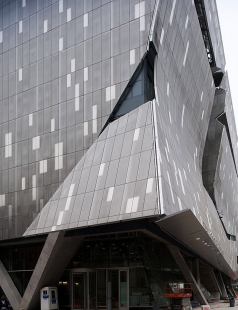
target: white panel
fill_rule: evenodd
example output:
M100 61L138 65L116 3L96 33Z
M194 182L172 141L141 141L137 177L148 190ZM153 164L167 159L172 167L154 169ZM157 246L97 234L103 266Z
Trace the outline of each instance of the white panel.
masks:
M181 121L181 127L183 127L183 121L184 117L185 105L183 104L182 116Z
M75 186L75 184L71 184L70 187L69 191L68 196L69 197L73 195L73 191Z
M75 72L75 59L71 59L71 72Z
M176 0L173 0L173 3L170 17L170 26L172 24L174 13L176 2Z
M63 217L64 211L60 211L57 223L57 225L61 225Z
M112 88L108 87L106 89L106 101L110 101L111 97L111 89Z
M5 194L1 194L3 195L0 195L0 207L5 206Z
M62 155L63 155L63 142L58 142L60 143L56 143L55 146L55 157Z
M59 0L59 13L62 13L63 11L63 0Z
M188 40L185 53L183 62L183 66L185 66L187 55L189 46L189 42Z
M5 158L11 157L12 155L12 145L6 145L5 148Z
M59 157L55 157L55 170L58 170L59 168Z
M142 1L142 2L135 5L135 19L136 19L143 16L144 14L145 16L145 1Z
M79 97L78 97L76 98L75 99L75 111L79 111Z
M22 0L22 7L25 7L26 5L26 0Z
M83 16L84 22L83 27L86 28L84 27L88 27L88 13L84 14L84 18Z
M59 156L58 161L58 169L63 169L63 156Z
M0 32L0 43L4 42L3 41L3 35L1 30Z
M153 186L154 178L151 178L147 180L146 194L148 194L152 192L153 188Z
M84 81L88 81L88 67L85 67L84 70Z
M32 126L33 124L33 115L31 114L29 114L29 126Z
M22 68L18 70L20 71L17 73L19 73L18 77L20 82L21 80L22 82Z
M142 1L140 4L140 17L144 15L145 15L145 1Z
M203 120L204 114L204 109L202 112L201 120Z
M135 5L135 19L139 18L140 14L140 4L139 3Z
M60 38L59 41L59 51L62 51L63 49L63 38Z
M32 188L32 199L33 201L36 200L36 188Z
M97 117L97 105L93 105L92 109L93 119L96 119Z
M133 201L133 198L129 198L127 201L126 210L125 212L127 213L131 213Z
M5 158L11 157L12 155L12 134L11 132L6 134L5 135Z
M133 198L133 202L131 212L137 212L138 208L139 198L139 196Z
M92 132L93 134L97 133L97 119L93 119L92 126L93 124Z
M55 131L55 118L54 118L52 119L51 120L51 132Z
M187 29L187 27L189 19L188 15L187 14L185 25L185 29Z
M200 100L202 103L203 97L203 90L201 94Z
M22 190L25 190L26 186L26 182L24 181L26 181L24 176L22 179Z
M32 175L32 187L36 187L36 175Z
M160 45L164 44L163 43L164 33L164 28L162 28L160 39Z
M22 21L19 21L19 33L22 33Z
M141 16L143 17L140 17L140 31L144 31L145 29L145 16Z
M65 210L64 208L65 211L69 210L70 205L72 197L68 197L66 201Z
M67 87L71 87L71 74L67 74Z
M13 216L12 215L12 205L7 206L9 207L9 217ZM4 309L4 308L3 307L3 309Z
M75 97L79 97L79 84L76 84L75 87Z
M67 11L67 22L71 21L71 8L68 8Z
M5 145L9 145L12 144L12 132L5 134Z
M104 171L105 163L102 163L100 166L98 176L102 176Z
M87 136L88 134L88 122L84 122L84 136Z
M137 141L139 137L140 129L141 128L136 128L134 132L134 134L133 141Z
M107 202L111 201L113 196L114 188L115 187L110 187L108 191L107 200Z
M130 65L135 64L135 49L131 50L130 51Z
M48 20L44 20L44 32L45 34L48 30Z
M40 136L39 136L32 138L32 150L35 150L40 148Z
M44 160L40 161L40 174L48 172L47 171L47 160Z
M43 166L43 161L41 161L39 162L40 166L40 169L39 170L41 175L44 171L42 170L44 169Z

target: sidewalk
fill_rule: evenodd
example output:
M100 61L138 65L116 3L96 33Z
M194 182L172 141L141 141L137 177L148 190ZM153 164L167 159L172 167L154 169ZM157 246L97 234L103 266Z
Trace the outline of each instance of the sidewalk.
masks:
M212 309L227 310L228 308L232 308L231 309L235 307L231 307L230 306L230 302L228 301L224 302L226 301L217 301L219 302L214 302L209 304L210 308ZM238 301L236 298L235 300L235 306L236 308L238 305Z

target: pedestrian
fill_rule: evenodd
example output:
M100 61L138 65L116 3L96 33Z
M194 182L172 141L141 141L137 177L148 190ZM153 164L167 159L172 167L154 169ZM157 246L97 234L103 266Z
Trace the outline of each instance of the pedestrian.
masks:
M2 295L0 301L0 310L8 310L9 308L9 303L5 296L6 295Z

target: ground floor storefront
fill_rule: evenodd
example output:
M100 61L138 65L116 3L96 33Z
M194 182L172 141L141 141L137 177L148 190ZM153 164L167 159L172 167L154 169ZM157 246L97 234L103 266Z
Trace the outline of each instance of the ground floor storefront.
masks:
M127 230L119 231L118 226L113 226L114 232L109 232L104 228L90 229L66 232L61 238L57 237L61 246L55 246L56 249L52 257L48 256L50 264L46 272L41 266L45 256L44 252L48 252L52 241L48 236L42 237L33 243L20 243L1 247L0 258L5 269L23 300L27 295L39 272L45 272L40 281L33 297L34 303L29 309L40 309L40 296L39 291L44 287L56 286L58 291L59 310L148 310L171 305L172 299L164 297L164 291L165 283L169 282L173 284L189 282L193 284L193 299L197 300L202 304L206 304L211 296L218 298L226 296L225 287L229 282L227 278L207 262L203 261L185 246L153 225L144 229L134 229L133 223L128 223ZM75 244L74 249L67 257L67 261L63 258ZM80 234L80 239L77 239L77 234ZM63 261L64 265L59 264Z
M135 232L131 233L115 234L87 238L86 237L75 256L62 276L58 284L59 300L62 309L107 309L112 310L141 309L152 308L155 301L164 306L169 305L169 300L163 296L164 283L169 281L180 282L184 281L183 275L171 254L164 244L140 232Z

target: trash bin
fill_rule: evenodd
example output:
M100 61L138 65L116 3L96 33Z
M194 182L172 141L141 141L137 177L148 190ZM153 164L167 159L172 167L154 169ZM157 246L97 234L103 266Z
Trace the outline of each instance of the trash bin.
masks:
M235 300L236 299L232 298L230 300L230 307L234 307L235 305Z

